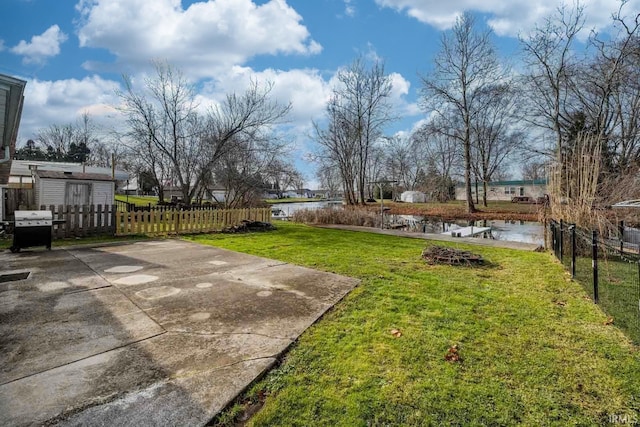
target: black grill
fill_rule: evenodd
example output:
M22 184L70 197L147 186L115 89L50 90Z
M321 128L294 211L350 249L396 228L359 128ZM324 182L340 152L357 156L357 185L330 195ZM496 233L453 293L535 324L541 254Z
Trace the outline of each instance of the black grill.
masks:
M46 210L38 211L15 211L15 216L13 240L13 246L10 248L12 252L18 252L24 248L36 246L44 246L50 250L51 246L53 221L51 212Z

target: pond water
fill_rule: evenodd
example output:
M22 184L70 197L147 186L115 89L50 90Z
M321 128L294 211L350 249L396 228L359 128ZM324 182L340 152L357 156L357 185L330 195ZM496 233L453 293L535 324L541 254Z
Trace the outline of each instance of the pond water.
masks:
M397 224L402 223L407 224L407 229L411 231L431 233L440 233L445 232L457 227L466 227L472 225L492 228L492 237L498 240L511 241L536 244L540 245L544 245L544 232L543 225L537 222L493 220L479 221L472 222L464 220L449 222L444 222L436 218L431 218L422 216L402 215L390 215L385 219L385 223ZM288 217L298 210L305 209L313 210L323 208L330 206L341 206L339 203L326 201L315 201L313 202L300 202L273 204L272 209L280 209L284 216Z
M490 220L476 221L460 220L451 222L438 219L421 216L397 215L391 215L390 222L395 224L404 223L408 225L407 229L412 231L430 233L443 233L457 228L470 226L485 227L491 227L491 233L493 238L497 240L520 242L544 245L544 229L543 225L537 222L497 220Z

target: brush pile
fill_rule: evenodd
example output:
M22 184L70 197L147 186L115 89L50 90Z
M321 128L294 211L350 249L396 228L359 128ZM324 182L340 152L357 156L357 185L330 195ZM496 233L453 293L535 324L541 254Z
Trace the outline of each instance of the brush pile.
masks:
M459 266L460 265L470 266L479 265L484 265L485 261L481 256L470 252L442 246L433 245L424 249L422 253L422 258L426 260L426 262L432 265L436 264L453 265Z
M243 220L241 224L239 225L228 227L222 230L222 233L242 233L260 231L268 231L275 230L275 227L271 223L256 221Z

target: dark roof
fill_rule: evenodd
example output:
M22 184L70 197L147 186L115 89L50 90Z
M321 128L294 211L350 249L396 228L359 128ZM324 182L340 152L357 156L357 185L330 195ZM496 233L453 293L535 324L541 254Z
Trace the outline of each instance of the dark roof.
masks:
M76 180L95 181L114 181L110 175L93 173L68 172L54 171L40 170L36 171L37 176L41 178L56 179Z

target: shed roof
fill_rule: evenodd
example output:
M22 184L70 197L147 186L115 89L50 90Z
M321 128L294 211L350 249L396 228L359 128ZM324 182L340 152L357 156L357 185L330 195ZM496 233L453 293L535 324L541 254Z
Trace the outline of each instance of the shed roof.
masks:
M75 180L94 181L114 181L110 175L93 173L71 172L50 171L46 170L37 170L36 173L39 178L56 179Z
M84 166L80 163L60 162L34 161L32 160L13 160L11 168L11 176L32 176L30 165L36 166L37 170L40 171L72 172L74 175L78 173L97 174L105 175L109 176L109 180L111 180L111 169L106 167ZM115 169L115 179L123 181L129 178L128 172Z

